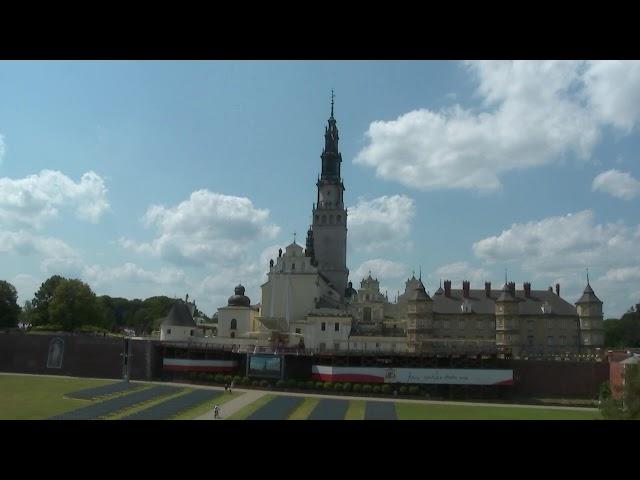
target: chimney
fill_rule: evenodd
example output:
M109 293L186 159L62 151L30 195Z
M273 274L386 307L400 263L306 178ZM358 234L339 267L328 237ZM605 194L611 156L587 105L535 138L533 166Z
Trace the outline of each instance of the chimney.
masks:
M531 286L530 282L524 282L523 286L525 297L528 298L531 296Z
M490 298L491 292L491 282L485 282L485 293L487 298Z
M560 285L558 282L556 285L556 295L559 296L560 296Z
M445 280L444 283L445 296L450 297L451 293L451 281L449 280Z
M515 291L516 293L515 286L515 282L509 282L509 289L512 295L515 296Z
M470 282L466 280L464 281L463 282L463 297L468 298L469 298L470 294Z

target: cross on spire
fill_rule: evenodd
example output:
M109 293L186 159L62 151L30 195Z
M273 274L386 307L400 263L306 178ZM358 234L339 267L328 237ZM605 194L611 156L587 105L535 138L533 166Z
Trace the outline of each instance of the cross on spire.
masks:
M588 267L586 267L587 283L588 285L589 283L589 272Z
M334 115L334 100L335 94L334 96L334 91L332 88L331 93L331 117L335 116Z
M294 238L293 242L295 245L296 241L296 233L294 230L293 235Z

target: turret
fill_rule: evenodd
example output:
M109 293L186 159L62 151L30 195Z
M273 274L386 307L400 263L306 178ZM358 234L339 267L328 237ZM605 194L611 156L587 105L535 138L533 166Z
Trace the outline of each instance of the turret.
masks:
M502 356L519 355L520 351L519 301L515 296L515 283L508 283L506 281L499 296L495 302L496 334L496 345Z
M588 274L587 270L587 284L582 296L576 303L576 308L579 319L580 329L580 346L584 349L588 351L595 348L602 347L604 338L603 331L603 311L602 307L603 303L595 294L589 283Z

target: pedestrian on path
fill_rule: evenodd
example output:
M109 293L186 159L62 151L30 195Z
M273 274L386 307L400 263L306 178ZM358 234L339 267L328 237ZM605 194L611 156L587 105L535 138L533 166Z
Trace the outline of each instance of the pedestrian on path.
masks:
M213 409L214 413L214 419L218 419L219 417L219 406L216 404Z
M229 387L229 393L232 393L232 390L234 386L234 381L232 381Z

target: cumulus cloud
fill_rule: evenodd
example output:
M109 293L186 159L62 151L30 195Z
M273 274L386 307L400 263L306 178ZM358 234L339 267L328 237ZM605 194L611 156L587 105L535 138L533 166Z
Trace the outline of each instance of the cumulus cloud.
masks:
M596 176L593 181L592 186L592 191L600 191L621 199L630 200L640 195L640 181L631 176L629 172L621 172L615 169L611 169Z
M404 114L393 120L372 122L365 135L369 143L357 154L354 163L374 168L378 177L399 182L410 187L422 189L442 189L449 188L491 191L500 188L502 175L509 171L545 165L565 156L587 161L600 137L602 126L608 124L627 130L635 125L640 114L640 102L631 102L627 98L636 98L640 93L639 62L627 62L613 65L607 62L539 61L473 61L464 64L477 83L477 92L482 102L481 110L466 108L458 104L438 111L419 109ZM630 73L620 85L616 86L624 72ZM621 113L617 107L626 102L625 107Z
M404 195L394 195L392 196L384 196L370 200L360 198L355 206L348 208L349 244L357 250L369 252L384 249L405 249L411 247L410 235L411 229L411 222L415 213L415 204L414 200Z
M377 278L381 281L386 281L389 279L399 278L403 276L407 273L407 268L404 264L384 259L377 258L364 261L351 275L352 281L355 283L366 277L370 274L375 278Z
M0 222L11 224L19 224L40 227L46 221L57 216L59 208L67 206L74 208L78 218L95 223L99 220L103 213L110 208L106 198L107 192L103 179L94 172L90 171L82 175L79 182L75 182L59 171L43 170L39 173L19 179L0 178Z
M640 238L640 226L630 227L621 222L597 224L594 213L589 209L578 213L551 217L522 224L514 224L500 234L483 239L473 244L473 251L478 258L491 262L515 260L520 261L524 269L533 272L543 270L549 273L560 273L590 266L610 267L627 265L631 261L640 262L636 246Z
M228 263L241 257L249 243L263 239L272 239L279 233L279 227L269 222L269 210L256 208L248 198L244 197L229 196L204 190L192 192L190 198L173 207L154 205L148 209L143 219L145 225L156 230L158 237L150 242L138 242L125 238L120 238L120 243L123 247L137 252L156 255L174 263Z
M35 235L27 231L21 230L19 231L0 231L0 253L7 253L19 255L32 255L36 254L54 258L69 258L77 256L74 250L61 240L54 238Z
M173 268L162 268L158 271L150 271L138 266L134 263L128 262L122 265L114 267L105 267L98 265L88 265L83 268L82 277L92 284L99 285L123 281L131 282L148 283L163 285L182 283L185 279L185 275L182 270Z
M461 281L466 280L471 281L471 288L484 288L484 281L490 280L490 272L482 268L473 267L468 262L460 261L441 266L435 271L435 275L430 275L430 277L436 276L441 279L452 280L453 283L459 283L461 284L452 288L462 288Z

